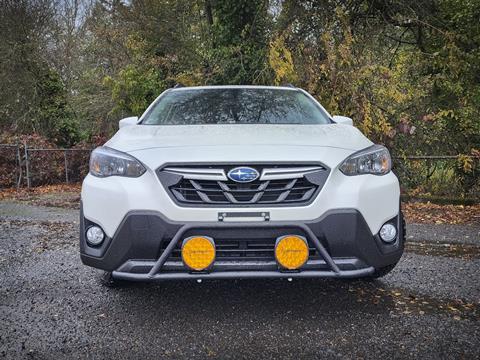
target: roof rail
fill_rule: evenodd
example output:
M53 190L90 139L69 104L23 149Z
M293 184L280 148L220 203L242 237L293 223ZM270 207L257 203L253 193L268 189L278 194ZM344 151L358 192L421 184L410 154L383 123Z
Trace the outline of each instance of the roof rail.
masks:
M186 86L180 83L176 83L176 85L172 88L181 88Z
M297 87L290 83L283 83L282 86L284 87L288 87L295 88Z

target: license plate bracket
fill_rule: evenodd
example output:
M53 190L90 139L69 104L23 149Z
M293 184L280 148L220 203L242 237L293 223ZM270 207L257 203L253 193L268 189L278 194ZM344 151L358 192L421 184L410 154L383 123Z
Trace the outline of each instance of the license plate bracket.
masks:
M244 221L242 222L259 221L270 221L270 212L218 212L218 221L223 222L239 222Z

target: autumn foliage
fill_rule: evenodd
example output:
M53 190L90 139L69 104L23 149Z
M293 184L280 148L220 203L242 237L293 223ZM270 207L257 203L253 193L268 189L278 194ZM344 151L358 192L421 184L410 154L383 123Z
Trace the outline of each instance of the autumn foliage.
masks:
M3 142L14 143L30 135L33 144L49 147L88 147L96 143L96 138L108 138L116 131L119 118L140 114L161 92L179 83L187 85L251 84L279 85L289 83L307 89L334 115L348 115L363 133L376 142L387 145L395 159L396 169L405 190L443 196L479 197L480 189L480 25L480 0L373 1L215 0L176 0L86 1L21 0L1 2L0 10L0 131L6 132ZM51 164L53 169L35 167L35 183L56 182L62 178L62 153L32 154L33 164ZM0 182L5 185L11 177L12 166L6 158L9 150L0 148L2 172ZM446 155L455 157L447 161L407 161L407 156ZM73 178L84 171L85 161L72 155Z

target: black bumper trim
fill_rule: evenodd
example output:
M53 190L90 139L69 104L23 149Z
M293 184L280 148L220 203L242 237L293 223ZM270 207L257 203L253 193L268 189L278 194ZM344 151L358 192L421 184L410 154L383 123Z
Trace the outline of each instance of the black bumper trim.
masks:
M113 238L106 240L105 247L100 254L97 249L91 249L86 243L84 237L85 224L89 221L81 217L81 258L84 264L112 272L115 278L139 281L151 281L175 279L264 278L324 277L358 277L371 275L376 269L398 262L403 252L404 235L401 226L398 227L399 233L397 241L391 245L379 241L378 236L371 233L363 216L356 209L336 209L328 212L316 220L297 222L268 221L262 222L199 222L179 223L166 219L161 213L150 211L133 211L127 214L119 226ZM222 239L226 236L252 238L292 233L305 235L320 257L315 267L313 262L298 272L288 272L272 268L272 264L258 263L252 267L248 267L248 261L243 263L239 262L232 267L216 266L209 272L196 273L188 272L185 268L165 266L166 262L173 263L169 258L179 242L192 233L200 233ZM143 268L130 269L126 266L129 262L146 263ZM400 224L400 215L390 220ZM348 258L355 260L349 264L344 260ZM218 237L210 233L219 234Z

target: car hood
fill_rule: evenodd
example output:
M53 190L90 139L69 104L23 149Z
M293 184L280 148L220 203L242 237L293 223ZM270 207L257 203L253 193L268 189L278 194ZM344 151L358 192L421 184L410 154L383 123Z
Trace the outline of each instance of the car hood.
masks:
M105 145L120 151L131 152L156 148L207 147L215 147L242 146L246 147L259 146L289 146L328 147L356 151L367 147L373 144L354 126L336 124L316 125L267 125L263 124L253 125L240 124L242 125L203 125L163 126L142 125L130 126L122 128Z
M215 125L193 126L161 126L139 125L122 128L106 145L115 149L132 154L149 168L153 170L165 164L180 163L207 163L224 162L243 164L252 164L260 162L276 163L281 162L319 162L331 168L338 166L342 161L352 153L373 145L359 130L352 126L335 124L327 125Z

